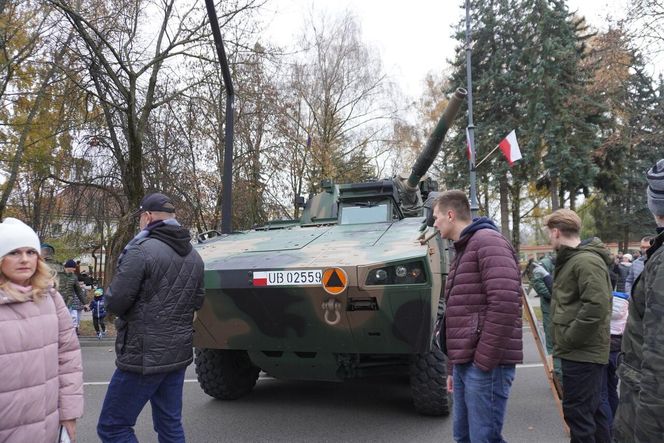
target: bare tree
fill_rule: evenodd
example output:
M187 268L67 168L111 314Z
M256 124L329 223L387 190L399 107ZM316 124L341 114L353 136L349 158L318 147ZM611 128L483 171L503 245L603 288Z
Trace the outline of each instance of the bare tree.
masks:
M54 84L63 80L56 77L74 34L64 35L60 41L56 32L51 40L44 35L38 36L27 34L28 44L18 48L18 53L25 52L23 57L3 58L3 93L14 79L17 84L12 88L16 90L12 97L3 97L3 107L6 112L7 129L3 138L6 143L5 150L7 169L7 179L0 194L0 218L2 217L19 178L27 149L52 140L62 128L63 120L57 122L44 111L51 103ZM50 10L42 7L38 12L32 11L32 20L18 20L23 24L34 22L38 24L40 33L48 34L48 27L54 27L54 23L48 21ZM37 46L43 46L39 51L39 60L27 61L27 57L36 51ZM3 46L4 54L15 53L14 48ZM50 146L55 149L55 142ZM48 43L54 43L49 48ZM19 78L13 79L16 74Z
M360 170L372 161L367 155L367 147L380 139L381 132L388 124L394 110L388 108L384 95L387 81L382 69L379 57L362 41L360 28L356 20L349 12L331 20L323 14L319 18L310 17L300 42L303 58L294 60L289 75L288 86L296 95L296 100L286 112L298 130L308 135L301 138L310 154L304 158L310 191L317 189L319 181L324 178L357 180L363 175Z
M193 2L189 3L166 0L155 2L143 0L106 2L98 0L77 4L64 0L48 0L65 15L78 35L77 47L81 63L87 66L90 84L80 84L90 95L94 96L103 113L105 132L102 143L110 149L118 169L127 206L122 209L127 213L137 206L145 192L144 181L144 145L152 111L165 105L191 87L190 78L181 69L186 58L198 58L214 62L206 55L210 52L207 20L202 3ZM133 235L133 223L121 223L112 243L113 256L117 256L124 245ZM253 0L242 3L235 3L222 14L222 26L246 9L252 8Z
M644 53L655 56L662 54L664 51L664 1L660 0L632 0L629 8L628 21L632 30L631 33L635 43L639 45Z

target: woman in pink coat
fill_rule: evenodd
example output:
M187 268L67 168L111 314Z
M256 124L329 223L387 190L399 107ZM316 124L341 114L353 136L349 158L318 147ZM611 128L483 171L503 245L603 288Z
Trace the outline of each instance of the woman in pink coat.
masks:
M0 225L0 442L11 443L40 442L52 443L58 439L60 424L66 429L74 442L76 435L76 420L83 415L83 390L81 354L78 340L68 311L61 296L53 287L54 273L40 257L40 242L35 232L19 220L7 218Z

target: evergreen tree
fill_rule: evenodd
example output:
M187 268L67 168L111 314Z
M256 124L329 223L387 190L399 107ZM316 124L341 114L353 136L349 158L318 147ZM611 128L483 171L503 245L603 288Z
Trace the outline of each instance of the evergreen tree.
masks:
M478 180L498 189L501 203L501 225L504 234L508 235L510 212L512 220L512 243L519 249L522 199L537 189L528 186L534 177L543 176L547 178L554 208L559 205L558 200L570 191L572 206L577 190L589 187L597 170L592 160L592 152L597 143L596 118L602 113L592 100L580 98L589 73L580 68L585 54L585 41L589 38L584 20L573 17L562 2L547 0L496 0L485 2L471 2L474 117L477 128L476 134L477 158L482 159L511 129L516 129L524 158L510 168L502 157L490 159L478 169ZM465 134L459 133L452 140L440 169L448 186L466 186ZM462 43L457 49L453 67L453 86L465 82L465 47ZM465 28L462 22L456 36L461 43L465 41Z
M619 104L620 112L614 114L610 133L607 137L600 156L595 157L601 171L597 176L595 184L599 193L604 197L593 204L598 234L605 239L619 241L621 250L627 249L629 241L636 241L653 230L654 222L647 207L645 171L661 156L661 147L664 140L664 102L663 98L664 86L660 77L659 87L655 88L653 79L646 73L642 57L631 50L630 74L619 97L625 97Z

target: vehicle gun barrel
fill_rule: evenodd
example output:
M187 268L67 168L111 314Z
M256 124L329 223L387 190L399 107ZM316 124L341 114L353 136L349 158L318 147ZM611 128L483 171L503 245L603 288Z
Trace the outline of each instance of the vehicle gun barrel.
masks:
M462 88L458 88L451 97L448 104L445 109L434 130L428 139L425 147L416 160L411 173L407 181L407 187L411 189L415 189L421 179L433 163L438 154L447 131L451 125L458 112L463 101L467 94L466 90Z

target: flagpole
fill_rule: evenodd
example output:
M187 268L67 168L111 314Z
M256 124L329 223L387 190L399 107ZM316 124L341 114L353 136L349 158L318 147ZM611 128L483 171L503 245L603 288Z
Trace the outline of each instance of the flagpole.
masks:
M479 162L475 165L476 169L478 167L490 157L500 146L501 145L496 145L496 147L491 151Z
M470 169L470 208L473 219L478 216L479 208L477 197L477 191L476 168L475 161L476 151L474 139L474 125L473 121L472 92L471 58L470 19L470 9L469 0L465 0L466 24L466 64L467 76L468 124L467 128L469 149L470 149L469 169Z

